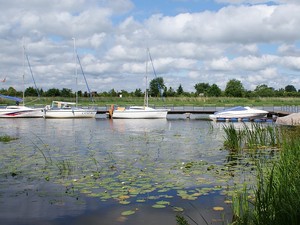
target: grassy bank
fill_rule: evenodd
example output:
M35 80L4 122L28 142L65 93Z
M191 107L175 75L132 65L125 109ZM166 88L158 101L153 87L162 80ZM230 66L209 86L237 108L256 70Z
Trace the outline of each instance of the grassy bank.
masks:
M293 97L285 98L244 98L214 97L169 97L164 99L160 98L149 98L149 104L153 106L183 106L187 105L200 106L234 106L238 105L247 106L283 106L300 105L300 98L291 98ZM79 98L79 104L84 105L94 104L98 106L104 106L113 104L125 106L130 105L142 105L144 101L144 97L125 97L121 98L117 97L95 97L93 104L89 98ZM33 98L26 98L25 100L27 105L33 105L37 104L44 105L51 104L52 100L70 101L74 102L76 100L74 98L52 97L43 97L39 99ZM0 100L0 104L12 104L12 102Z
M232 225L296 225L300 223L300 151L300 143L299 136L300 132L299 128L291 128L281 127L280 129L276 129L276 134L268 135L269 137L275 135L277 140L276 144L279 151L280 151L279 158L274 160L270 165L270 160L258 159L257 162L257 185L251 189L245 187L244 191L237 193L234 198L233 203L233 211L234 215ZM229 140L235 144L237 140L242 140L243 138L241 133L236 133L236 135L227 136L227 142ZM252 130L256 137L260 136L261 128ZM275 142L271 141L268 146L268 148L273 148ZM270 128L265 129L265 133L269 133ZM224 128L230 130L232 128ZM243 147L239 146L239 150ZM243 144L243 141L238 142ZM254 193L254 196L249 192ZM259 143L258 139L256 143Z

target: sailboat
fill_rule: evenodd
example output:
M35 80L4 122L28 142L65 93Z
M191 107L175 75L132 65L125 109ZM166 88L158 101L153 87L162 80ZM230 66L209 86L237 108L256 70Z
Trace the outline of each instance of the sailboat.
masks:
M4 98L15 101L16 103L16 105L12 105L4 107L5 108L0 108L0 118L35 118L40 117L40 119L43 115L43 109L41 108L34 108L28 107L24 105L19 105L20 102L23 102L23 99L21 98L4 95L0 95L0 98Z
M156 109L149 107L148 102L148 97L149 99L147 86L148 86L147 82L148 64L148 60L146 60L146 87L144 99L144 105L142 106L130 106L129 108L119 107L115 108L113 104L110 110L109 111L109 117L113 118L114 119L166 119L169 109ZM147 49L147 59L149 55L149 57L152 62L151 57L149 49Z
M78 94L76 90L76 102L75 102L53 101L51 105L46 106L44 110L44 118L95 118L97 111L95 108L83 107L78 107ZM77 61L80 63L76 48L75 38L73 38L74 44L74 62L75 66L76 84L77 86ZM89 88L87 82L86 83L89 91ZM84 72L83 74L83 75L85 79Z
M0 118L39 118L43 117L43 108L33 108L25 106L25 101L24 103L25 96L24 89L23 92L23 98L16 97L5 95L0 94L0 98L3 98L14 101L17 103L14 105L10 105L3 108L0 108ZM35 82L31 69L31 68L28 57L25 50L25 46L23 44L23 68L24 72L23 77L23 82L24 84L25 70L25 55L27 59L27 60L33 80L37 91L38 91ZM5 82L6 78L2 81ZM18 104L22 103L22 105Z

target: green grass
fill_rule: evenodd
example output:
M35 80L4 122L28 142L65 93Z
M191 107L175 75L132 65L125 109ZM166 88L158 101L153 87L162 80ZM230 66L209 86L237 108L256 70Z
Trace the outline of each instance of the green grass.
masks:
M149 97L149 104L153 106L183 106L187 105L198 106L234 106L238 105L247 106L289 106L300 105L300 98L294 98L290 97L282 98L242 98L220 97L169 97L165 98L155 97ZM91 102L90 98L85 97L81 97L79 100L79 104L83 105L87 105L94 104L98 106L105 106L113 104L125 106L130 105L141 105L145 102L143 97L125 97L121 98L117 97L94 97L94 103ZM69 101L74 102L76 98L50 97L42 97L37 100L36 97L26 97L25 101L26 105L36 105L34 104L43 105L49 105L54 100ZM14 103L1 99L0 104L14 104Z
M236 195L233 200L234 217L232 224L237 225L295 225L300 224L300 158L300 151L299 128L281 128L281 138L282 144L279 159L274 161L271 166L263 160L259 160L257 163L257 183L255 188L254 186L254 199L250 200L248 197L249 195L246 189L242 192Z

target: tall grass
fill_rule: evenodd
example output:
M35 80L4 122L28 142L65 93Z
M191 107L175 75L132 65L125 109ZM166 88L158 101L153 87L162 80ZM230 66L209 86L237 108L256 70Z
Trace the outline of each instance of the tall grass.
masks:
M246 190L236 195L233 202L234 219L232 224L237 225L289 225L296 225L300 224L300 141L298 137L299 131L282 128L281 131L281 137L282 145L279 159L273 162L272 166L266 166L265 162L261 161L257 162L257 182L254 194L254 201L251 201L246 197L248 194Z
M225 134L224 147L230 150L235 152L239 151L242 147L242 141L244 137L244 132L240 130L235 128L233 124L232 123L228 125L223 127L223 129L225 132Z
M225 133L224 140L224 147L234 152L238 152L244 149L248 149L253 150L265 148L276 147L280 146L280 134L277 127L270 125L266 125L259 123L243 124L242 128L240 129L235 128L234 124L233 123L224 126L223 129Z

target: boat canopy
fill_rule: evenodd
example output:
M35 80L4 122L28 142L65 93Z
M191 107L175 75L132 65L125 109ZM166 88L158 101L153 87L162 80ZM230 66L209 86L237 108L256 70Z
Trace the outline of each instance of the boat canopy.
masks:
M239 106L235 106L237 107L229 108L222 111L245 111L249 109L250 108Z
M76 105L76 104L75 102L71 102L57 101L53 101L52 104L52 108L71 108L71 107Z
M23 102L23 99L21 98L10 96L0 94L0 98L4 98L18 102Z
M213 114L217 115L224 112L235 111L246 111L250 108L249 107L237 106L235 107L229 108L219 111L218 111Z

